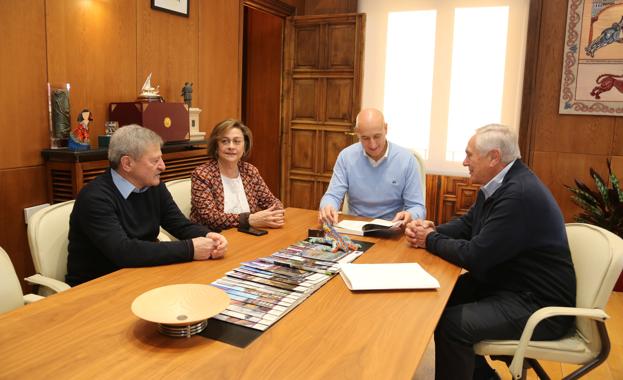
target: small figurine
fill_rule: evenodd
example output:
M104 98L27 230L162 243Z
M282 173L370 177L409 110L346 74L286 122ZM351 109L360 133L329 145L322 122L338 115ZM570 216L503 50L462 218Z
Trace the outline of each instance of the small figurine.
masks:
M105 135L108 136L112 136L115 131L119 128L119 123L116 121L107 121L105 124Z
M147 77L145 82L138 97L139 100L148 101L158 101L162 102L164 101L163 97L159 93L159 86L153 87L151 85L151 80L152 72Z
M192 93L193 89L192 87L193 83L191 82L185 82L185 83L182 89L181 95L184 99L184 103L188 106L189 110L191 108L192 98Z
M79 122L76 128L71 131L69 138L68 146L70 150L77 151L88 150L90 149L89 132L89 122L94 121L91 112L87 109L83 109L78 116L77 121Z

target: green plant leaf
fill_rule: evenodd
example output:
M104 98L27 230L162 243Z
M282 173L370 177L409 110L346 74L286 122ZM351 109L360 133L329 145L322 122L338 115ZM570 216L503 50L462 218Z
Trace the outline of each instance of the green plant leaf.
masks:
M603 216L604 214L603 210L602 209L587 202L584 199L577 196L572 196L572 200L579 206L588 212L595 215L599 216Z
M619 202L623 202L623 192L620 186L620 184L617 177L612 171L611 164L611 160L609 159L608 158L607 163L608 169L610 181L611 181L613 189L617 192L617 194Z
M590 168L590 172L591 176L594 180L598 190L601 195L603 202L604 209L606 208L609 203L608 190L608 189L602 177L592 168Z
M570 191L579 199L588 204L592 206L599 206L599 202L598 201L593 195L582 190L581 189L569 188Z
M574 180L576 187L565 186L571 193L571 198L574 203L580 207L582 211L573 218L577 221L591 224L602 227L611 231L619 236L623 237L623 190L619 181L615 174L612 172L611 161L607 159L608 173L608 183L592 168L590 168L590 174L595 184L597 191L593 190L579 180ZM609 183L612 183L612 188L608 188Z
M595 204L599 203L601 202L601 198L598 192L594 191L591 189L586 185L580 181L579 180L575 180L576 185L578 189L589 195L595 200Z

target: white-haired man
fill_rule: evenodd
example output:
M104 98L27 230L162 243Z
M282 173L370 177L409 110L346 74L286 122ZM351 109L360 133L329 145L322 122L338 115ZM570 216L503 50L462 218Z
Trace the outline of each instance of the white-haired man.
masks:
M429 221L414 220L406 227L405 234L411 245L423 248L468 271L459 278L435 331L436 379L500 379L483 358L474 354L473 344L486 339L518 339L530 315L539 308L547 306L571 306L575 304L576 282L562 214L551 193L532 171L522 163L516 136L509 128L499 125L488 125L477 130L475 135L469 140L463 165L468 167L472 182L483 184L475 203L465 215L436 227ZM572 324L573 318L555 317L544 321L537 326L533 339L540 340L556 339L565 334Z
M130 125L118 129L111 138L108 151L110 169L85 186L78 195L70 218L69 245L67 283L73 286L126 267L152 266L197 260L216 259L224 256L228 241L221 235L210 231L207 227L190 222L181 212L164 184L160 182L160 175L165 169L161 151L162 139L152 131L137 125ZM180 241L158 242L160 226Z

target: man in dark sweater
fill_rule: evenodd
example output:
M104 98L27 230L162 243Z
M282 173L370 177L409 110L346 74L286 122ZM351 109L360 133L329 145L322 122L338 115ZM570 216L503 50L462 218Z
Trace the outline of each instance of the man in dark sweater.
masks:
M73 286L126 267L152 266L197 260L216 259L224 256L228 241L221 235L210 231L207 227L191 223L181 212L164 184L160 182L160 175L165 169L161 151L162 139L150 130L134 124L118 129L111 138L108 153L111 168L84 187L76 199L70 219L67 283ZM158 242L160 226L180 241Z
M463 166L468 166L472 182L482 184L475 203L465 215L437 227L430 221L417 220L410 223L404 233L412 246L421 247L468 271L460 277L435 331L436 367L436 379L494 379L499 378L483 357L474 355L473 344L486 339L518 339L530 315L543 306L575 306L576 282L562 214L552 195L540 180L521 162L517 138L506 126L489 125L479 129L469 141ZM573 323L573 318L558 317L544 320L537 327L532 339L539 340L556 339L565 334Z

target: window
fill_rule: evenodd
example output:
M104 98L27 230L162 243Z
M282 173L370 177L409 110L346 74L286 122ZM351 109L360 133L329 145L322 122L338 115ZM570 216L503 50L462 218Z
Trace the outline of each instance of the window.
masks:
M364 61L363 106L379 108L384 111L389 127L388 138L392 141L419 152L427 160L427 171L439 174L464 175L468 172L462 166L466 143L476 128L491 123L502 123L518 129L519 121L529 0L359 0L359 11L367 13L366 44Z

